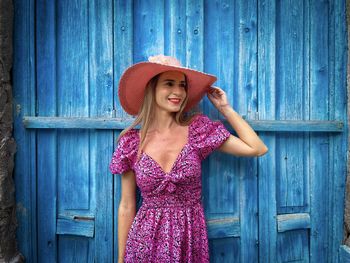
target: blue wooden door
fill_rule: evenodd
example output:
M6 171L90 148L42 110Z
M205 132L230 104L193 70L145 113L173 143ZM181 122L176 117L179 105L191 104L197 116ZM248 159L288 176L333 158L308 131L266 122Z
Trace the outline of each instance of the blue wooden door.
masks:
M109 173L108 166L118 133L132 122L132 118L124 113L117 98L118 81L123 70L133 63L146 60L148 56L161 53L177 57L184 65L214 74L219 78L216 84L225 90L232 105L258 132L269 148L269 153L261 158L239 158L216 152L203 162L203 198L210 242L211 262L337 262L342 235L347 136L346 109L346 50L345 1L302 1L247 0L227 1L113 1L109 0L81 1L58 0L15 1L14 128L18 147L15 172L18 221L18 237L20 249L29 262L115 262L117 258L117 212L120 196L120 178ZM200 105L201 110L212 119L223 119L206 98Z

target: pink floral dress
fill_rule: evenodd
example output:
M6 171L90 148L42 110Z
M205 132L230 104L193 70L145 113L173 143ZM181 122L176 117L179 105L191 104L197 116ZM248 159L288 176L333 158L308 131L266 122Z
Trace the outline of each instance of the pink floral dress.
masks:
M209 262L208 239L205 218L201 198L201 161L222 144L230 135L224 126L220 121L213 121L203 114L197 114L189 125L188 141L179 154L169 173L164 172L158 163L144 152L137 162L136 158L139 142L138 130L134 129L127 132L119 141L110 164L110 169L113 174L121 174L131 169L135 172L137 186L140 190L143 200L142 204L135 217L128 235L125 254L125 262Z

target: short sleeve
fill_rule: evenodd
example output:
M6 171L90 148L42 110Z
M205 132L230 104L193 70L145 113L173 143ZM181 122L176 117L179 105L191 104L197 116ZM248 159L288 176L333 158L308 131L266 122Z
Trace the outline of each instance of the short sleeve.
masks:
M228 139L231 134L225 127L221 121L214 121L205 115L204 114L200 114L195 121L194 125L193 123L194 139L193 137L194 144L198 151L200 159L203 160L208 156L216 149L220 147L222 143Z
M116 148L114 152L110 163L109 168L112 174L121 174L127 171L132 170L138 147L137 138L138 134L136 130L130 130L122 136L119 140Z

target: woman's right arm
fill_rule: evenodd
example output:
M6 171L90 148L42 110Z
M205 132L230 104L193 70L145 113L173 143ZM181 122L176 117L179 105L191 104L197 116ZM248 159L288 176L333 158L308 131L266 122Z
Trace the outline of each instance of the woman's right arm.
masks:
M124 257L126 244L128 233L135 216L136 212L136 182L134 172L130 170L126 172L121 176L121 188L122 186L121 199L119 204L118 213L118 253L119 251L118 262L120 263L124 262Z

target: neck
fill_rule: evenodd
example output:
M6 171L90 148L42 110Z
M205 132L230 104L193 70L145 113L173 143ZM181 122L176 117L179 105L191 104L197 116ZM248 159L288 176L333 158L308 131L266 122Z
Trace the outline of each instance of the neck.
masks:
M151 124L151 129L159 132L166 131L173 128L175 123L174 114L170 112L157 110L154 115L154 118L152 123Z

